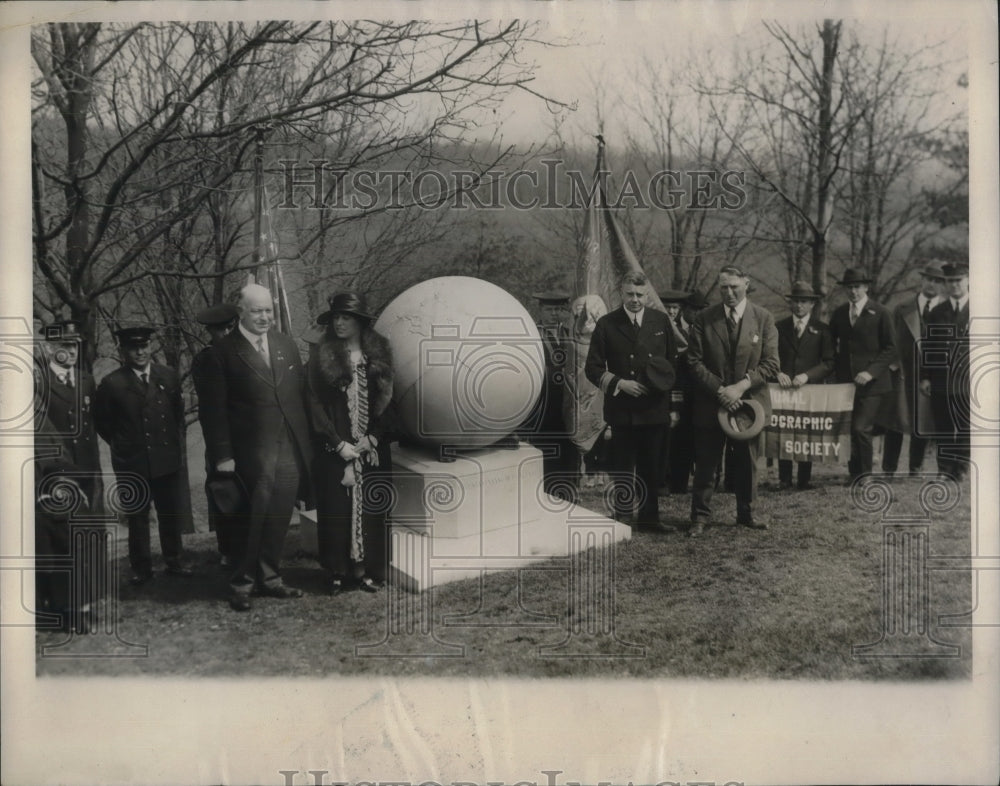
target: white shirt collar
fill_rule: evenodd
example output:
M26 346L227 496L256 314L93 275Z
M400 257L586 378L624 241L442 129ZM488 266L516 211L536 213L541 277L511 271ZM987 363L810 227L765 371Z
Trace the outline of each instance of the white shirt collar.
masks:
M269 349L267 333L261 334L255 334L245 328L242 322L238 323L238 327L241 333L254 348L257 349L259 340L263 340L263 347L265 351Z
M740 303L731 309L729 306L725 306L725 312L728 319L730 310L735 312L736 321L740 321L742 318L746 308L748 301L745 297Z
M141 369L137 369L131 366L133 372L137 377L137 378L141 379L142 375L146 374L148 378L150 372L150 368L151 364L147 363L145 367Z
M67 377L72 380L74 377L73 369L60 366L53 362L50 362L50 368L60 381L65 382Z
M865 308L869 299L866 294L855 304L849 304L850 307L855 309L855 313L859 315Z
M806 314L808 315L802 317L798 317L793 315L793 326L797 329L801 326L804 328L809 322L810 315Z
M940 296L935 296L931 298L920 292L917 297L918 303L918 308L921 313L927 308L932 309L941 302Z
M626 310L628 317L630 322L637 322L640 327L641 327L645 309L645 306L637 312L633 312Z
M966 296L962 298L951 298L954 307L957 302L957 310L962 310L968 302L969 298L966 294Z

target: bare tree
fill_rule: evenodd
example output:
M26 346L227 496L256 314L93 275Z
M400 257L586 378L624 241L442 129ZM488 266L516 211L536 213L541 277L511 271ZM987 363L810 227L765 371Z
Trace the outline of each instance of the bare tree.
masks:
M531 69L517 57L523 48L538 43L533 26L520 23L365 22L144 24L128 27L67 23L39 27L31 36L34 65L32 144L36 303L50 313L65 309L83 323L92 361L101 307L119 317L158 301L164 321L183 303L198 302L190 296L190 281L204 301L216 299L225 289L219 274L237 275L254 265L240 203L247 191L257 129L266 128L274 151L307 150L336 158L341 169L401 160L407 151L429 162L443 143L458 140L469 125L468 110L498 100L507 90L530 90ZM365 210L311 225L312 236L297 239L306 250L336 224L365 218Z

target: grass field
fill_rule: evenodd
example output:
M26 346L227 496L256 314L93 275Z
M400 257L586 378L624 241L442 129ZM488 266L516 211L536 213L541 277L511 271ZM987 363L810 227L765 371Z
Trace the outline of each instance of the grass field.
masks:
M879 641L888 622L902 618L883 615L883 523L879 513L861 510L843 485L841 468L814 467L815 490L783 493L774 489L777 468L763 469L758 517L771 523L765 532L736 527L733 495L719 493L714 500L715 522L701 539L637 532L611 554L589 555L614 560L613 604L608 609L572 602L566 560L444 585L419 596L351 592L332 599L322 594L319 566L303 551L297 527L289 535L285 581L306 591L301 600L257 599L251 614L232 613L226 602L226 577L217 564L214 533L198 532L184 538L198 574L189 580L158 574L154 581L138 590L120 581L117 631L66 640L66 633L38 632L36 642L61 656L36 659L40 675L311 676L350 674L583 677L881 679L967 678L972 671L971 628L942 625L941 616L969 613L973 606L970 572L936 569L936 558L969 556L971 511L968 480L954 509L924 516L919 479L896 480L890 516L926 524L928 564L927 583L909 598L928 613L926 632L899 630L881 657L856 657L851 647ZM686 522L689 496L660 499L664 521ZM146 657L64 657L72 652L128 653L122 642L149 645ZM204 529L204 502L192 460L192 483L198 525ZM118 540L117 565L122 580L129 575L124 541ZM581 501L588 508L603 511L599 493L587 490ZM906 579L899 579L890 599L903 599ZM407 605L400 619L398 600Z

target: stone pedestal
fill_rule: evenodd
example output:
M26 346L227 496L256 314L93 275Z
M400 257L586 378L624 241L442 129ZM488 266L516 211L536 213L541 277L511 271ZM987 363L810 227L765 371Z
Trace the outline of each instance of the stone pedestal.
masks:
M544 493L541 451L521 443L516 449L488 448L461 451L453 462L440 462L430 450L395 446L393 453L394 482L398 496L391 516L393 549L389 578L398 585L415 592L456 580L480 577L486 571L513 570L555 557L568 557L585 544L578 532L592 527L610 535L609 543L631 538L631 529L602 515Z

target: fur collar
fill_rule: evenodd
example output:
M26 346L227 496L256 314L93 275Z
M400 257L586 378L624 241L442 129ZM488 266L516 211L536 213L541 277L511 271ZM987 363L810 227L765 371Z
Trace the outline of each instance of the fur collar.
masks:
M386 409L392 397L393 389L393 374L391 349L388 340L368 326L361 333L361 348L367 361L367 377L369 392L370 407L374 415L379 415ZM318 346L318 369L321 380L328 385L339 390L345 390L353 380L353 371L345 341L334 338L325 338Z

